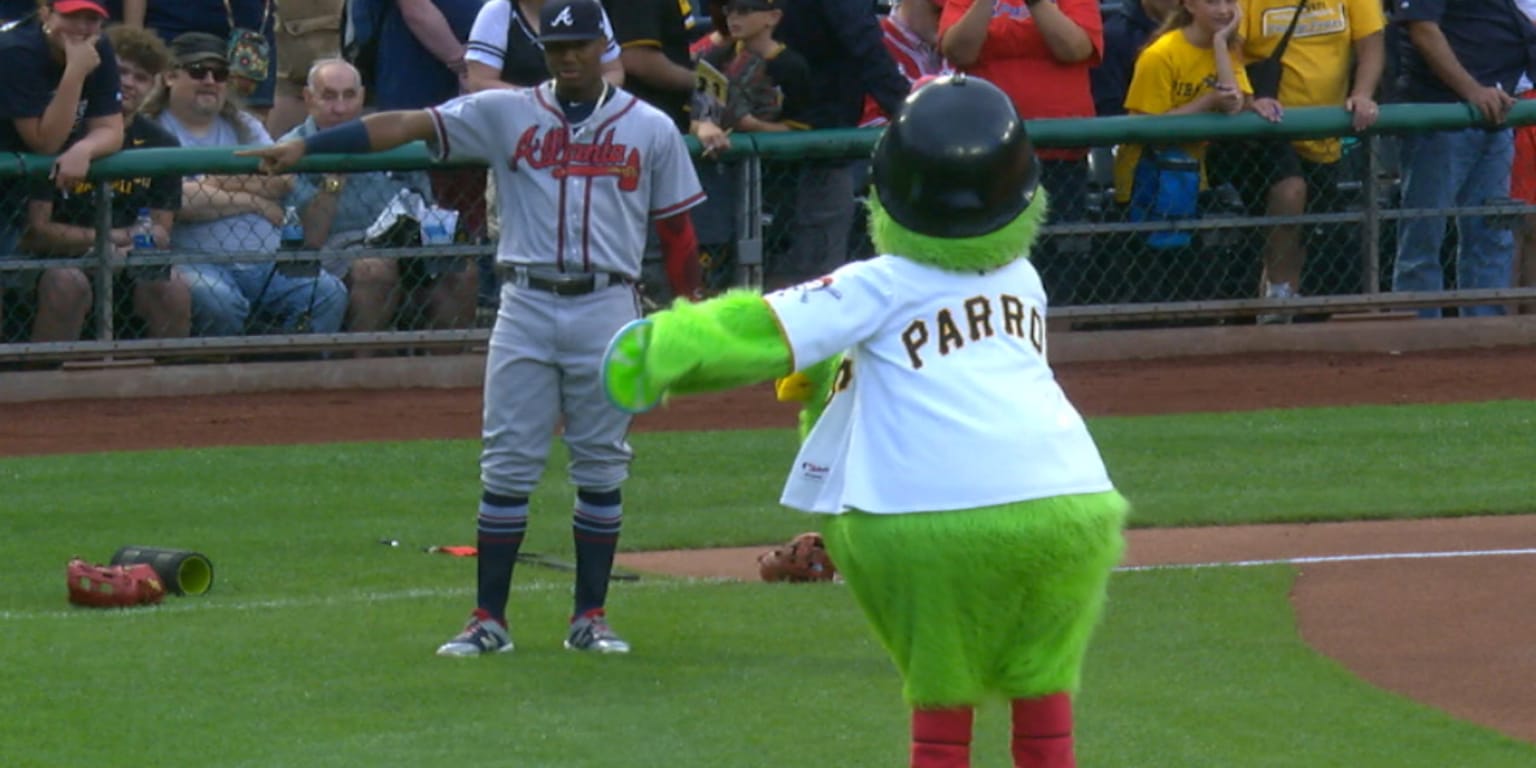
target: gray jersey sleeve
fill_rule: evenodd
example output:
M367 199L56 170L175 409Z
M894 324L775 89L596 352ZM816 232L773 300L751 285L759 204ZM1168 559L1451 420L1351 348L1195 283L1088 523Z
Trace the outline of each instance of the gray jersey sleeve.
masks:
M655 151L652 156L654 172L649 209L651 219L663 219L687 210L701 203L705 198L698 176L681 135L668 120L661 124L656 133Z
M500 139L504 140L501 129L506 119L516 114L517 110L532 108L524 91L497 89L464 95L427 110L434 119L435 135L430 147L437 160L488 160L501 154L496 148Z

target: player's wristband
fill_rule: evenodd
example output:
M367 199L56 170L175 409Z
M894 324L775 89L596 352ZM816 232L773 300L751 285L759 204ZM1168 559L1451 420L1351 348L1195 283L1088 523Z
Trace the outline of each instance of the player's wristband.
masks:
M307 155L324 154L365 154L371 152L371 144L367 128L360 119L355 119L332 128L323 130L304 138L305 151Z

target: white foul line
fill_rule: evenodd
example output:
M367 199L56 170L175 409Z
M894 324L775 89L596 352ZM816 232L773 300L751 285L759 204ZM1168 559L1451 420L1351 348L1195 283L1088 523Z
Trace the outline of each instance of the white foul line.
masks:
M469 595L473 590L464 587L446 588L424 588L387 592L358 592L285 599L229 602L206 601L166 603L148 610L110 610L69 609L38 611L0 611L0 622L42 619L70 619L88 617L105 617L125 619L148 618L169 613L213 611L244 611L318 607ZM1536 555L1536 548L1339 555L1178 564L1166 564L1117 567L1116 572L1207 569L1392 560L1412 560L1502 556ZM674 580L654 580L627 585L625 589L644 588L677 589L696 584L738 583L732 578L683 578ZM569 589L568 585L552 582L513 586L513 592L528 592Z
M1227 567L1249 567L1275 565L1290 565L1391 560L1410 560L1500 556L1536 555L1536 548L1513 549L1388 553L1320 556L1181 564L1165 564L1118 567L1116 572L1128 572L1166 570L1185 570Z
M260 610L324 607L428 598L454 597L472 595L474 590L468 587L411 589L389 592L352 592L329 595L263 600L229 601L193 599L169 601L147 609L125 610L101 610L80 608L34 611L0 611L0 622L45 619L108 618L119 619L151 618L169 613L185 613L210 611L241 612ZM625 585L624 589L677 589L689 585L704 583L728 583L734 580L722 579L691 578L674 580L651 580ZM532 584L513 586L513 592L536 592L571 589L568 583L537 582Z

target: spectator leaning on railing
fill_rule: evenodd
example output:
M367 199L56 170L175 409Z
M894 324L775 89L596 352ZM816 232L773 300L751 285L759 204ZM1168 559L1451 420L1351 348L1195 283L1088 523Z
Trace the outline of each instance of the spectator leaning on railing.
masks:
M402 305L419 307L425 311L422 326L435 329L470 326L475 314L476 276L463 257L398 259L365 257L352 260L337 258L324 260L325 269L345 281L349 292L346 328L352 331L380 331L392 326ZM430 181L424 171L398 172L373 171L354 173L299 174L287 202L301 211L306 247L333 249L364 247L365 233L402 190L413 190L430 201ZM318 62L313 66L304 95L310 117L279 140L301 139L361 117L365 92L357 69L339 58Z
M341 280L321 270L317 276L277 267L273 261L263 260L181 265L192 288L194 333L205 336L241 335L252 329L256 321L274 323L287 332L337 332L348 302ZM173 67L142 110L179 139L183 147L214 147L273 143L258 119L234 106L226 90L229 77L225 40L204 33L190 32L172 41ZM171 240L174 250L215 254L253 253L274 254L279 246L278 228L285 214L281 202L292 186L292 177L202 175L184 179L182 206Z
M44 179L35 179L27 208L28 226L22 240L24 250L40 255L75 256L93 251L96 243L96 182L81 181L62 191ZM120 75L126 149L179 147L177 139L152 121L135 114L169 64L170 54L163 42L151 32L119 25L108 31ZM148 209L152 222L153 248L167 247L175 213L180 208L181 180L177 175L113 179L111 243L118 265L135 250L134 229L140 211ZM134 312L143 324L143 334L152 337L184 337L190 333L191 296L186 281L168 265L116 270L117 285L130 297ZM67 296L55 296L39 310L37 328L47 324L57 330L57 340L79 339L93 299L92 283L83 269L67 268L67 280L59 281L70 289Z
M1160 33L1139 55L1124 105L1128 114L1198 114L1211 112L1232 115L1251 109L1273 122L1281 118L1281 106L1272 98L1255 99L1246 72L1241 66L1236 31L1241 21L1240 7L1233 3L1205 3L1188 0L1165 18ZM1193 187L1205 188L1205 141L1196 141L1175 146L1151 147L1127 143L1116 148L1114 184L1118 203L1131 206L1131 220L1158 219L1160 204L1167 204L1163 175L1173 154L1184 155L1199 163L1199 183L1185 186L1193 203Z
M1362 131L1374 124L1379 112L1374 98L1384 65L1384 20L1378 0L1242 0L1242 52L1247 63L1269 60L1291 29L1279 59L1279 83L1253 83L1257 95L1276 97L1284 108L1341 107L1351 113L1353 130ZM1308 212L1330 212L1338 208L1338 164L1343 154L1339 137L1306 140L1238 142L1231 144L1229 177L1254 214L1295 217ZM1307 249L1301 225L1269 226L1263 248L1263 272L1259 293L1266 298L1284 298L1300 294ZM1288 322L1288 314L1260 314L1260 323Z
M1536 27L1508 0L1401 0L1393 14L1393 23L1406 25L1408 44L1404 51L1405 100L1413 102L1470 102L1486 124L1465 129L1411 134L1403 137L1403 207L1407 209L1438 209L1485 205L1508 197L1514 149L1512 132L1505 122L1519 78L1536 60ZM1457 217L1458 246L1456 276L1458 289L1489 289L1510 287L1514 246L1512 233L1481 214ZM1445 237L1446 217L1400 218L1393 284L1394 291L1435 291L1444 288L1441 248ZM1462 308L1462 316L1503 315L1501 304ZM1420 317L1440 317L1440 308L1420 309Z
M116 58L100 31L107 12L96 0L55 0L39 7L37 15L25 18L0 29L0 61L5 68L0 87L0 151L57 155L50 176L59 189L69 189L85 178L91 161L117 151L124 141ZM34 341L69 341L68 312L53 312L56 306L69 303L75 278L66 270L45 270L41 275L0 271L0 294L7 287L29 290L34 277L39 308L32 331ZM0 194L0 258L13 258L24 223L25 183L16 183Z

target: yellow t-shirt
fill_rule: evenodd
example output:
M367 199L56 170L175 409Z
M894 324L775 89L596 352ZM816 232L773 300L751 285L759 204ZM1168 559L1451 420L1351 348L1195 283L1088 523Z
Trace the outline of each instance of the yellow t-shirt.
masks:
M1124 103L1127 112L1149 114L1162 114L1193 101L1217 85L1216 50L1192 45L1180 30L1172 30L1148 45L1137 58L1132 79ZM1123 203L1129 200L1134 170L1142 152L1141 145L1126 144L1117 147L1115 155L1115 188L1117 201ZM1236 81L1241 91L1248 95L1252 90L1237 52L1223 52L1231 57ZM1180 145L1184 150L1201 162L1201 188L1205 187L1204 157L1205 141Z
M1287 48L1282 56L1283 73L1281 80L1279 100L1284 107L1340 106L1346 101L1352 70L1352 49L1354 42L1383 30L1385 25L1381 4L1375 0L1307 0ZM1298 4L1295 0L1241 0L1243 55L1248 62L1261 61L1274 50L1290 25ZM1294 142L1299 155L1313 162L1333 162L1340 158L1340 143L1337 137Z

